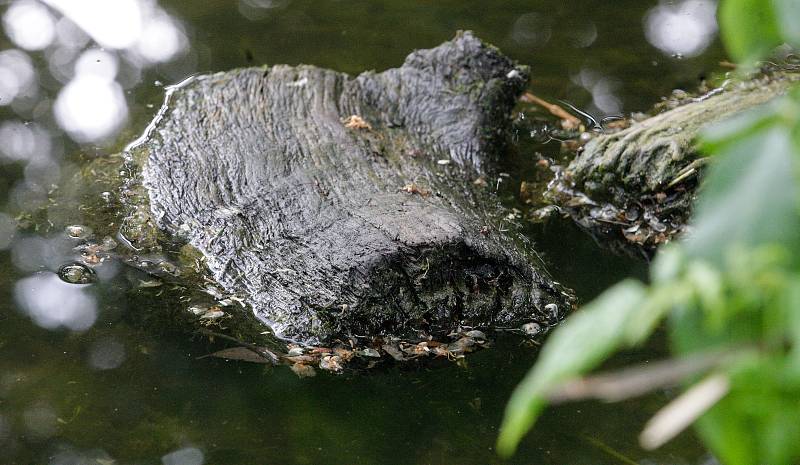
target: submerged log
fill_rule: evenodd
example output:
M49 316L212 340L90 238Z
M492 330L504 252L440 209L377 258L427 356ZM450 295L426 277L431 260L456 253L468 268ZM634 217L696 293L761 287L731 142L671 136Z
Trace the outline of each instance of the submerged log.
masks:
M456 38L435 48L411 53L401 68L352 76L311 66L278 66L243 69L196 77L170 90L164 106L143 137L128 150L132 160L139 160L153 221L164 231L200 250L214 279L229 292L242 295L256 317L282 338L313 344L344 336L412 336L446 334L460 326L489 328L554 323L572 307L573 295L550 277L528 240L502 219L506 216L496 197L480 188L501 152L510 111L528 79L528 71L469 33L459 33Z
M559 172L548 188L548 195L552 201L606 246L638 254L650 255L656 247L684 231L706 159L697 152L696 137L702 127L764 103L785 93L793 83L800 79L800 74L780 72L762 75L746 81L730 81L702 95L683 94L665 102L666 110L617 132L599 135L587 143L563 171Z

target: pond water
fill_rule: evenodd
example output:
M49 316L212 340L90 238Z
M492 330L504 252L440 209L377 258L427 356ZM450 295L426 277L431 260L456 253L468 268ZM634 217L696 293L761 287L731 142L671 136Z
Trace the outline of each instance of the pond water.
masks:
M0 462L11 464L343 464L502 464L493 448L504 407L512 389L535 360L536 350L515 340L499 340L496 347L467 357L466 366L385 369L366 374L299 378L287 369L198 357L212 350L205 341L161 328L145 316L176 305L173 295L131 285L148 278L121 265L108 265L98 284L84 286L63 284L53 273L69 259L69 241L63 232L17 232L14 217L45 205L53 185L64 185L74 168L90 158L113 153L141 132L162 101L163 87L194 73L267 63L312 64L353 73L398 66L411 49L433 47L463 28L500 47L506 55L533 67L532 93L551 100L562 98L598 116L643 111L675 88L691 89L725 59L716 36L711 0L691 0L662 3L640 1L354 0L208 0L201 2L169 0L15 0L2 2L3 28L0 50ZM704 464L712 461L691 432L657 451L642 451L636 441L642 425L672 393L665 392L619 404L581 403L550 408L508 464ZM573 288L584 302L624 276L645 276L646 264L606 252L568 222L553 222L528 228L556 278ZM510 175L499 189L510 206L518 206L518 182L535 178L534 151L557 157L557 144L538 145L522 130L502 166ZM613 365L663 357L665 344L659 340L646 349L618 356ZM67 206L76 224L97 213L76 204Z

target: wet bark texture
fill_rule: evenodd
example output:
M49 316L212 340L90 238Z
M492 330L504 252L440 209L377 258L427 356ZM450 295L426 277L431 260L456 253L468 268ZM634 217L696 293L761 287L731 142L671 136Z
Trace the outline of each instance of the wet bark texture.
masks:
M706 161L697 152L696 137L701 127L741 112L783 94L800 75L779 73L730 84L698 96L687 95L679 101L670 102L676 107L639 122L617 133L600 135L589 142L550 185L548 196L580 225L589 231L605 245L648 255L659 245L684 230L699 179Z
M412 52L401 68L352 76L311 66L281 66L252 68L201 76L172 90L159 115L135 150L147 155L143 174L153 216L160 228L187 241L203 253L212 276L230 292L241 294L259 319L281 337L312 344L343 336L444 334L462 324L481 327L511 326L529 322L551 323L561 317L573 303L570 294L548 276L532 247L517 231L500 231L502 210L494 197L473 185L474 180L490 172L502 146L509 113L527 81L528 71L469 33L462 33L437 48Z

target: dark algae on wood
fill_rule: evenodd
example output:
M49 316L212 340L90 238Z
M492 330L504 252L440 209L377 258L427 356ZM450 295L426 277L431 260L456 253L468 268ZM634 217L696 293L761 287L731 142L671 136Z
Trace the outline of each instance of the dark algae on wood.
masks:
M659 244L664 243L685 230L700 177L708 160L697 150L697 137L701 128L764 103L785 93L800 77L798 73L781 70L763 72L745 79L740 77L725 80L718 87L695 94L679 91L657 106L655 115L639 121L631 121L629 127L615 132L611 131L593 138L583 147L565 169L559 172L547 190L549 198L585 229L595 236L602 245L631 253L649 256Z
M527 239L502 220L506 212L481 181L492 174L494 161L501 155L510 113L529 76L527 67L519 66L467 31L434 49L414 51L399 68L353 76L311 66L273 66L243 69L195 77L171 89L161 111L141 139L130 148L131 159L139 161L153 222L171 236L187 242L202 253L211 276L228 292L242 296L257 318L282 338L315 345L336 338L380 335L412 338L445 335L461 327L518 328L527 323L554 324L573 306L573 295L550 277Z

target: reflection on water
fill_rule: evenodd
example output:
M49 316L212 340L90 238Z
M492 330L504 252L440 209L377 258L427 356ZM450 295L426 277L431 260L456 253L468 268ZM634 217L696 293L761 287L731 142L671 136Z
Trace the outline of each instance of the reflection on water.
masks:
M717 32L716 14L716 1L710 0L679 0L678 2L668 1L663 1L648 12L644 19L647 39L665 53L678 57L693 57L702 53L711 43Z
M265 18L271 10L286 7L290 0L239 0L239 12L246 18L250 20L257 20Z
M107 53L94 50L84 53L75 63L75 75L61 90L54 104L54 112L59 125L68 132L73 139L79 142L88 142L101 140L116 133L126 120L128 111L122 88L114 79L116 72L116 56ZM95 70L99 66L91 66L99 63L105 64L102 68Z
M32 93L35 85L35 72L30 57L20 50L12 49L0 52L0 105L8 105L19 95Z
M89 361L89 365L93 368L100 370L109 370L119 367L125 359L125 346L120 342L113 338L107 338L96 342L90 347Z
M616 94L620 86L620 82L596 70L587 67L582 69L576 74L571 77L571 81L575 84L581 87L590 93L592 98L591 105L604 116L620 114L622 107L622 101Z
M111 142L127 120L128 110L123 89L138 85L142 71L154 65L172 60L187 49L188 42L181 25L152 0L83 0L78 2L70 0L44 0L44 4L31 0L14 0L3 15L4 30L8 38L20 48L29 51L41 51L49 76L35 76L29 55L21 50L6 50L0 58L0 94L3 104L14 104L18 98L24 97L26 101L18 104L14 110L23 117L46 118L51 105L57 124L79 143ZM43 95L57 89L53 103ZM118 79L120 68L126 74Z
M14 293L20 309L27 313L35 323L44 328L53 329L64 327L74 331L85 331L93 325L97 317L97 306L94 298L86 293L83 287L89 285L78 285L65 283L56 274L49 272L41 272L17 281Z
M193 447L187 447L165 455L161 459L163 465L202 465L204 462L204 456L201 450Z
M533 12L526 13L518 17L514 23L511 31L511 35L515 42L528 47L540 47L545 45L550 40L552 33L552 19L543 14Z
M12 217L7 214L0 212L0 250L5 250L10 246L14 238L16 231L16 222Z
M193 73L266 63L309 63L351 72L397 66L412 49L435 46L459 29L471 29L519 61L533 65L533 92L550 99L562 98L597 116L643 110L676 86L691 86L723 57L715 40L714 2L707 0L650 3L628 0L599 5L589 0L497 1L475 0L252 0L195 2L172 0L11 0L0 4L3 32L0 54L0 463L84 464L149 463L196 465L207 463L499 463L492 448L507 397L529 366L535 352L511 340L472 356L467 367L450 366L434 370L382 370L367 376L337 377L325 374L303 381L287 370L263 371L263 367L196 358L218 348L168 331L145 317L182 304L168 299L163 288L142 286L147 278L104 256L93 268L91 284L68 284L57 276L63 265L82 258L73 248L83 233L73 226L105 218L75 200L80 188L69 181L85 159L110 153L140 133L162 99L161 82L174 83ZM592 404L567 406L549 411L512 463L609 463L609 449L642 463L701 464L705 454L689 434L658 452L645 454L634 441L639 428L663 399L663 393L641 401L611 406ZM570 224L531 228L555 276L587 299L618 278L641 270L641 266L600 251ZM510 197L533 170L533 150L556 158L556 148L523 140L504 162ZM115 206L117 192L102 192L103 205ZM654 357L652 351L634 357Z
M185 49L187 45L186 38L179 24L152 0L117 0L110 2L106 0L84 0L80 2L69 0L43 0L48 4L59 11L87 34L101 47L117 50L125 55L127 59L140 63L154 63L167 61Z
M20 47L29 50L43 50L51 44L55 36L55 20L48 8L38 2L30 0L17 0L10 5L3 16L4 31L9 38Z

